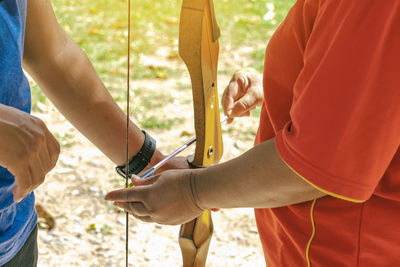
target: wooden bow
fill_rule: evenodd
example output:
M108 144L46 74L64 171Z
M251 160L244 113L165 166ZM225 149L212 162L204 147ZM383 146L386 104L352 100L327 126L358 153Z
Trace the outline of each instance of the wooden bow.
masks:
M190 74L192 85L194 113L194 120L196 136L196 147L194 156L190 162L193 167L204 167L218 162L222 156L223 150L217 84L217 71L219 48L218 39L220 35L220 31L215 18L213 0L183 0L180 22L179 41L179 55L185 63ZM205 266L209 246L213 230L213 226L210 211L205 211L201 216L188 223L181 226L179 240L183 258L183 266Z

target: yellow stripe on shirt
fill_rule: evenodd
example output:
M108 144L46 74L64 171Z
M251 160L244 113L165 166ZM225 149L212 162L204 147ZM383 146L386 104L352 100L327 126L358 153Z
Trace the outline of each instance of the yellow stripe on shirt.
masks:
M292 168L291 166L284 161L282 157L281 158L281 159L286 165L289 168L301 178L309 184L320 191L328 195L344 200L357 203L362 203L366 201L367 200L359 200L347 197L334 193L330 192L315 185L309 181Z

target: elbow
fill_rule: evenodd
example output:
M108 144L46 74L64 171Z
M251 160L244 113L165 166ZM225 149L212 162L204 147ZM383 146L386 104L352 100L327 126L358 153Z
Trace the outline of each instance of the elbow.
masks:
M43 45L38 44L32 45L25 45L24 49L23 64L23 68L34 78L43 76L43 75L47 76L51 72L55 71L61 67L63 59L67 56L70 45L70 43L74 41L65 34L57 40L57 42L48 43L48 44L43 43Z

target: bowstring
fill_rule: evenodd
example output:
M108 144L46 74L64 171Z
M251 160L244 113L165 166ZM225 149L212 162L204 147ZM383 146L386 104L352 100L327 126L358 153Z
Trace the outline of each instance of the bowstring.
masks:
M130 109L130 38L131 26L130 22L131 18L131 0L128 0L128 33L127 56L127 90L126 94L127 104L126 102L127 107L127 111L126 132L126 164L125 169L126 171L125 188L129 188L129 133L130 115L129 117ZM126 227L125 232L126 230L125 247L125 257L126 267L128 267L129 263L128 261L129 247L128 239L129 237L129 215L126 211Z

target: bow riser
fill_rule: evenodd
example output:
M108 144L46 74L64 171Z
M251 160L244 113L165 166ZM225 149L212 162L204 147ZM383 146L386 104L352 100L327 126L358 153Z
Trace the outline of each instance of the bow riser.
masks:
M197 167L208 166L219 161L222 156L223 151L218 99L217 80L217 71L219 48L218 40L220 33L214 14L212 0L184 0L181 13L179 44L179 52L180 56L185 63L189 71L192 84L193 99L196 139L196 148L192 164Z

